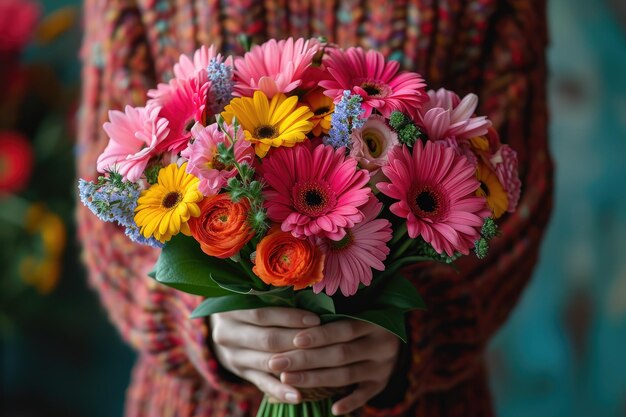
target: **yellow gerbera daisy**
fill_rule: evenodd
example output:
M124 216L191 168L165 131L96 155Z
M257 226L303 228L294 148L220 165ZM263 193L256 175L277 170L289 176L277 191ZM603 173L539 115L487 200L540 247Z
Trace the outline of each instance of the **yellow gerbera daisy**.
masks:
M135 212L135 221L144 237L148 238L153 237L163 243L167 241L180 232L190 236L189 227L187 223L190 218L200 216L200 210L198 204L204 197L198 190L199 179L186 172L186 163L179 167L174 162L159 171L157 182L141 193Z
M303 102L310 108L314 115L310 120L313 124L312 132L314 136L319 136L322 134L328 134L331 127L331 121L335 106L331 97L324 95L322 90L318 89L310 92L303 97Z
M253 98L247 97L235 98L225 108L221 115L229 125L235 117L244 131L246 139L255 145L255 153L262 158L266 155L270 148L284 146L291 147L306 139L306 134L311 131L313 124L310 120L314 115L307 106L298 107L298 97L288 97L281 93L276 95L269 101L266 95L260 91L255 91Z
M492 211L495 218L499 218L508 209L508 199L507 194L496 175L483 161L479 161L477 168L477 178L480 182L480 187L476 190L476 195L482 197L486 198L488 206Z

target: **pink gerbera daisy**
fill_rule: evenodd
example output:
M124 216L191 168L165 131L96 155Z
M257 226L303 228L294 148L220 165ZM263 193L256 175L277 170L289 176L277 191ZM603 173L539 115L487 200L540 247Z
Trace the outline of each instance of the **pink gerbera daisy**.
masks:
M205 111L210 86L210 82L206 81L202 83L199 79L192 78L185 80L172 79L168 84L160 83L156 89L150 90L147 95L152 98L148 101L147 107L157 107L161 109L159 116L169 120L169 134L159 145L158 151L166 151L179 152L186 148L191 137L191 127L199 122L204 124L206 116Z
M425 85L424 81L419 74L411 72L398 72L400 65L397 61L386 61L382 53L373 50L365 51L361 48L350 48L345 51L339 50L333 50L324 58L324 63L331 78L320 82L320 86L326 89L325 94L332 98L336 104L341 100L345 89L359 95L363 98L362 106L365 111L364 117L369 117L373 109L377 110L387 119L394 110L401 111L405 113L414 114L417 108L428 98L424 90Z
M208 47L204 45L194 52L193 58L191 58L186 55L181 55L178 63L174 65L174 74L176 79L181 80L187 80L193 78L197 78L201 81L207 81L207 69L212 60L215 59L221 62L222 60L222 56L216 53L215 47L212 45Z
M301 85L304 73L311 64L314 56L318 53L320 44L316 40L290 39L277 41L272 39L261 45L253 46L251 50L241 57L235 59L235 76L236 82L234 95L241 96L252 96L255 91L262 91L269 99L279 93L288 93Z
M265 196L268 217L275 222L279 222L283 231L290 231L295 237L318 236L337 241L343 239L346 235L345 229L352 227L363 220L363 214L359 208L368 201L372 191L367 187L369 176L367 171L357 169L357 160L345 157L345 150L341 148L336 150L331 146L321 145L313 147L302 145L292 148L280 148L263 160L261 169L263 178L267 185Z
M373 275L372 268L381 271L385 269L384 261L391 250L385 245L392 237L391 224L387 219L376 219L382 208L382 204L375 197L371 197L369 201L361 208L365 219L346 231L346 235L341 241L335 241L325 238L317 238L317 244L326 255L324 269L324 279L312 287L317 294L323 290L329 295L333 295L339 287L344 296L353 296L357 291L360 283L370 285Z
M507 193L508 201L509 202L507 210L509 212L514 212L517 206L521 192L521 182L519 178L518 167L518 161L516 152L509 145L502 145L495 154L490 157L489 162L494 169L498 179Z
M469 94L461 100L455 93L442 88L435 92L432 90L428 91L429 100L418 112L418 124L423 127L430 140L435 141L451 138L458 140L467 139L478 136L485 135L492 123L484 116L476 117L472 117L478 105L478 97L474 94Z
M121 174L128 181L135 182L141 177L150 159L158 153L157 148L169 133L168 123L166 119L158 117L160 111L159 107L146 108L142 107L134 108L126 105L125 112L114 110L109 112L109 122L105 123L103 127L110 139L109 143L97 160L97 170L102 173L108 170L114 170Z
M206 127L198 123L193 127L191 132L194 140L180 155L188 159L187 172L200 179L198 190L206 196L218 194L230 178L234 177L237 173L236 167L224 165L218 158L217 147L220 142L230 146L230 139L221 131L216 122ZM236 139L232 127L228 127L229 134L236 140L234 149L235 157L238 163L252 165L255 153L250 143L246 140L242 129L238 129Z
M412 154L407 146L397 147L390 152L388 165L381 169L390 182L381 182L377 184L378 189L386 195L399 201L390 206L390 211L400 217L407 219L408 234L412 239L420 236L439 253L445 252L450 257L457 251L467 255L477 239L485 218L490 214L484 198L475 196L474 193L480 185L475 176L475 167L464 157L457 155L453 149L428 141L425 146L418 140L413 148Z

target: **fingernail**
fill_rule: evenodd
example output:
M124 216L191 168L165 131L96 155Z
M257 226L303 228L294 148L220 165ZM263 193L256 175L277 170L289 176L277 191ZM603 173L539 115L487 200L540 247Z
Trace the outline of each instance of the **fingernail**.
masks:
M315 326L320 324L320 320L319 317L312 315L307 315L303 317L302 321L304 325L311 326Z
M276 371L280 371L285 369L289 367L290 363L289 359L280 357L282 358L277 358L269 360L269 366L272 370Z
M285 395L285 400L290 403L297 403L298 401L298 397L296 393L294 392L287 392Z
M295 338L293 342L296 347L306 347L311 345L312 343L312 338L308 335L300 335L296 337Z

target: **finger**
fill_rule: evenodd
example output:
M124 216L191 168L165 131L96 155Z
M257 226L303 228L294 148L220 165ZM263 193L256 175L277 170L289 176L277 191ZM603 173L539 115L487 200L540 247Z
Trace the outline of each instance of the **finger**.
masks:
M229 348L224 350L226 353L226 359L232 368L233 367L239 369L250 369L268 373L273 373L269 366L269 362L273 354L268 352L264 352L250 349L245 349Z
M370 381L359 384L355 390L349 395L334 403L331 410L334 415L345 415L363 406L372 398L382 391L383 387L379 382Z
M269 367L272 372L291 371L299 371L323 368L331 368L338 367L369 360L376 361L385 361L390 359L396 355L397 351L397 342L394 340L383 340L379 341L369 337L363 337L350 342L336 344L319 348L303 349L299 349L273 355L269 360Z
M264 352L278 353L288 351L294 349L293 340L298 331L282 328L262 327L241 323L233 323L227 320L215 324L212 330L212 337L214 343L222 346L234 348L253 349Z
M375 362L367 361L336 368L326 368L307 371L287 372L281 373L280 378L281 382L298 387L341 387L370 380L376 376L376 373L371 371L377 366Z
M267 307L255 309L240 310L224 313L227 317L243 322L260 326L273 327L299 328L300 329L320 325L320 320L318 316L308 311L298 309L277 307Z
M298 390L290 386L280 382L278 379L264 372L249 369L243 372L242 377L251 382L267 395L274 398L287 403L298 404L301 400L301 395Z
M311 348L324 346L351 341L367 334L372 331L372 325L358 320L342 320L300 331L293 340L294 345L299 348Z

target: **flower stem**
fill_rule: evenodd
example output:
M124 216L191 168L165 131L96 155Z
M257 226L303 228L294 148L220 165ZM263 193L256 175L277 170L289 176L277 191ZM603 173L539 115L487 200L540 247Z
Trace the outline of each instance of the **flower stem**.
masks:
M405 241L395 250L393 250L393 255L391 259L392 261L396 260L402 256L414 243L414 239L409 238L407 237Z
M403 222L400 226L394 233L392 240L389 242L389 246L392 247L401 239L407 235L407 223Z
M259 408L257 415L257 417L333 417L334 415L331 410L332 406L332 399L328 398L328 399L313 401L309 401L298 404L287 404L270 402L268 397L265 396Z

